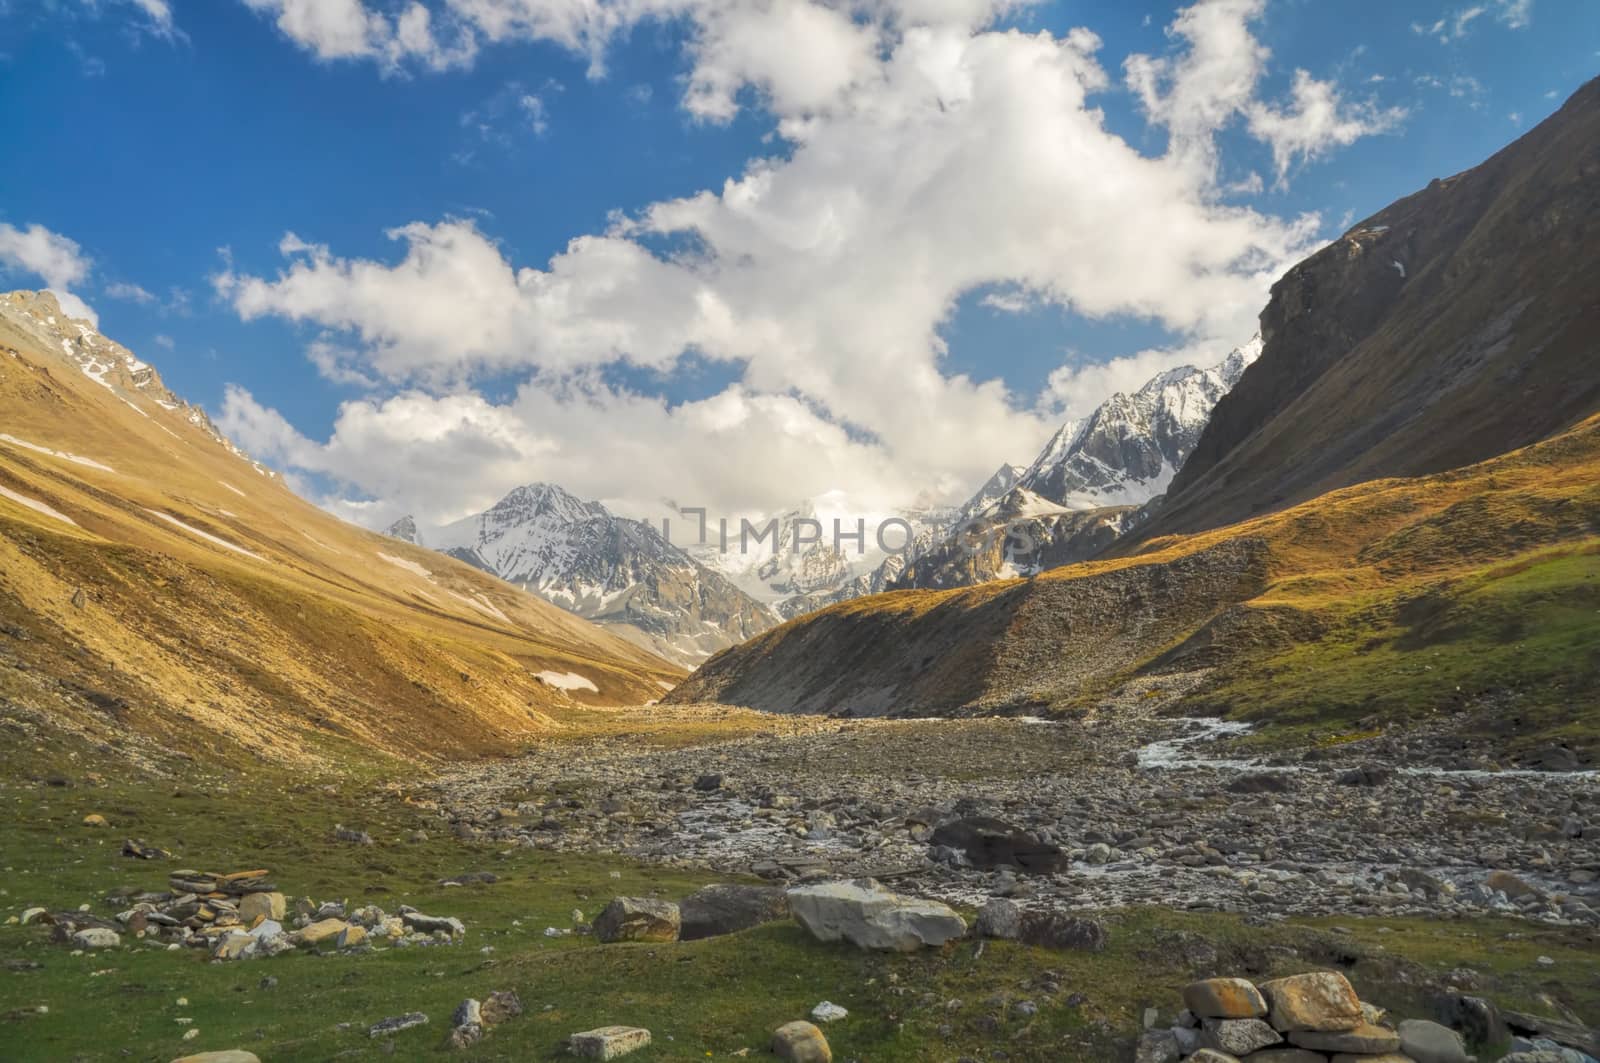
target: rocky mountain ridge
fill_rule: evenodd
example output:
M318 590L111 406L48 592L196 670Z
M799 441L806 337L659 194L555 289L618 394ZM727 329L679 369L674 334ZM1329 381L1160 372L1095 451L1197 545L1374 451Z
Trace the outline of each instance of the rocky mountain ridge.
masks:
M1599 78L1583 86L1560 110L1484 163L1405 197L1352 227L1341 238L1291 269L1275 285L1261 319L1264 353L1221 402L1154 518L1123 549L1160 536L1212 528L1290 505L1348 485L1379 477L1424 475L1480 461L1549 436L1600 409L1594 340L1600 326L1600 107Z

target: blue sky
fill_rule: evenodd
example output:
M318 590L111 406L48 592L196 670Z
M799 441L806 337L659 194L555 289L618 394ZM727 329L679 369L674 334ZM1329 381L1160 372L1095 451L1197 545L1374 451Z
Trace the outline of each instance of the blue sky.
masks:
M442 519L482 504L518 481L556 478L578 493L643 510L661 492L757 511L788 495L839 490L886 505L974 486L998 460L1027 461L1057 421L1182 358L1219 360L1246 332L1269 272L1403 194L1476 163L1546 116L1600 67L1600 3L1579 0L1334 4L1292 0L1209 0L1181 31L1178 5L871 3L849 8L789 0L798 22L774 25L735 3L583 1L581 23L493 20L542 10L542 0L407 0L11 0L0 5L0 128L11 162L0 181L0 221L18 233L37 225L76 245L52 278L36 255L0 252L7 287L70 283L110 335L157 364L173 389L208 408L321 502L369 524L415 508ZM1195 194L1193 244L1165 248L1160 233L1189 225L1075 167L1070 143L1015 180L950 146L922 147L923 135L972 140L1032 166L1031 141L1103 135L1082 157L1090 170L1102 149L1166 162L1151 178ZM875 84L924 34L942 39L919 63L966 51L934 76L970 113L995 108L966 124L896 127L899 92ZM1121 219L1153 218L1143 251L1154 260L1195 255L1215 225L1254 265L1195 264L1150 293L1103 291L1140 251L1110 246L1129 227L1095 214L1097 203ZM584 251L567 257L571 281L456 346L447 318L494 321L516 286L494 286L492 266L549 273L574 239L610 236L609 249L672 265L668 273ZM1082 125L1060 129L1019 109L1046 98L1012 29L1036 36L1083 81ZM1243 97L1187 60L1214 46L1230 62L1241 32L1260 50ZM441 303L425 316L400 270L409 243L388 233L423 225L419 283ZM415 446L456 447L432 479L378 466L414 462ZM858 209L885 227L859 248L827 227ZM1325 124L1297 106L1296 71L1335 101ZM907 173L872 157L872 139L906 135ZM766 185L725 190L763 159L779 192L744 210ZM705 193L666 224L639 224L650 207ZM1058 243L1059 262L1015 239L1032 225ZM810 288L814 276L857 273L850 293ZM1156 66L1144 94L1124 60L1137 54ZM400 30L411 9L428 12L426 40ZM1243 236L1222 216L1242 207L1261 221ZM1079 58L1066 44L1076 26L1098 38ZM286 233L323 251L280 251ZM1061 216L1037 190L1062 185ZM292 289L279 276L298 261L305 274ZM661 453L696 467L679 477ZM864 298L883 282L881 312Z

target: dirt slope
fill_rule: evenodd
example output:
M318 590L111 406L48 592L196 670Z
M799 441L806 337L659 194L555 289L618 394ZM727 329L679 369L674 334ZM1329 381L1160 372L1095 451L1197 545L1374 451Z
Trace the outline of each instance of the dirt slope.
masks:
M588 704L635 703L659 696L682 672L642 649L458 561L348 525L304 501L220 437L200 412L169 393L151 367L62 314L47 295L0 295L0 722L26 736L60 728L132 750L161 748L228 759L349 760L371 755L448 756L513 749L527 734L562 727L563 715Z

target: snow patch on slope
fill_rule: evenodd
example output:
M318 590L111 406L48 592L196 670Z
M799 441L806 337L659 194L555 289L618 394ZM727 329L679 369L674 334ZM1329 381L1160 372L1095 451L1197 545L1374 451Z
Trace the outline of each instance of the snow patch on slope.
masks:
M145 511L201 539L224 548L258 560L267 560L259 554L188 524L168 514L157 510L146 508Z
M380 551L376 556L391 564L411 572L425 579L432 580L432 573L424 566L416 562Z
M575 672L566 672L543 671L536 673L536 677L547 685L564 691L585 690L598 693L598 687L589 679Z
M34 444L4 433L0 433L0 442L8 443L12 445L88 467L107 472L115 472L112 468L92 459Z
M33 510L76 527L78 526L74 520L45 503L17 493L0 485L0 496Z

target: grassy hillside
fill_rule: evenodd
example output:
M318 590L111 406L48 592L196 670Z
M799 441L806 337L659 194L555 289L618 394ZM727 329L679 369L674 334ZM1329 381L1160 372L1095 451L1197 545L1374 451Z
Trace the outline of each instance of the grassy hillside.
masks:
M1481 464L1429 477L1377 481L1342 490L1274 515L1197 535L1168 537L1147 543L1138 555L1053 569L1035 578L951 592L905 592L858 600L796 620L713 659L671 696L787 710L918 714L1049 709L1082 705L1135 672L1215 668L1207 707L1238 708L1264 720L1336 728L1367 717L1379 723L1414 720L1444 706L1504 695L1506 727L1524 742L1568 737L1594 752L1599 711L1592 695L1600 637L1595 568L1600 532L1600 416L1552 439Z
M657 696L681 674L674 666L545 602L449 558L355 528L308 504L217 436L200 414L178 404L148 368L133 371L97 346L102 372L91 376L71 341L54 350L28 303L9 295L0 308L0 715L43 742L58 730L154 756L166 749L223 760L328 761L460 755L514 749L526 735L561 727L564 715L584 705L637 703Z

